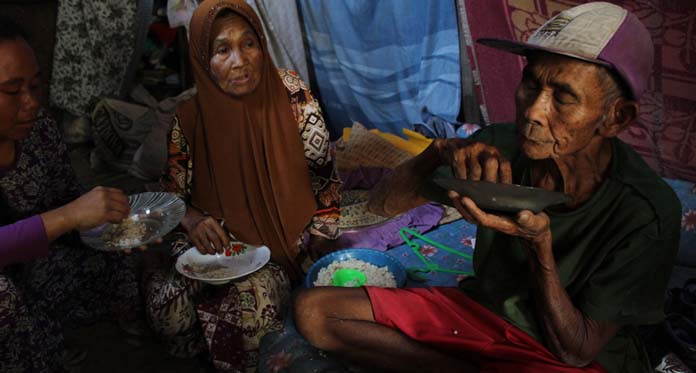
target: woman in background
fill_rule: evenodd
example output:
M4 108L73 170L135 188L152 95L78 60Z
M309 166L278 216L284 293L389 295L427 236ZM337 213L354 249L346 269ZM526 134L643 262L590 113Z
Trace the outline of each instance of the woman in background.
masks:
M255 370L260 338L268 332L280 328L289 299L291 282L301 280L309 256L316 258L330 249L330 242L338 236L338 213L340 186L329 151L329 136L318 104L296 73L276 68L269 56L266 40L257 15L243 0L225 1L207 0L196 9L191 22L190 56L198 94L179 106L169 145L169 167L165 179L166 189L177 193L187 202L188 209L182 224L185 235L174 245L175 255L194 245L202 253L220 253L229 246L231 237L253 245L265 245L270 248L272 261L258 272L222 287L204 287L201 283L184 278L174 271L153 273L148 288L148 313L154 327L168 344L171 353L181 356L191 356L207 348L217 368L221 370Z

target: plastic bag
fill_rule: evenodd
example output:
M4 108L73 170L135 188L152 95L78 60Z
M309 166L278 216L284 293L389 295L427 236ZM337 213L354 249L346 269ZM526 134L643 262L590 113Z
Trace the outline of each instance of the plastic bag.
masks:
M188 28L191 19L194 11L198 5L197 1L193 0L168 0L167 5L167 16L170 28L175 28L181 26Z
M160 177L166 165L167 157L167 136L173 122L172 120L178 103L192 97L196 92L195 87L187 90L174 97L170 97L162 101L158 102L141 86L137 86L131 94L134 100L146 104L155 115L156 120L149 124L150 131L142 140L140 145L133 155L132 162L128 170L131 175L144 180L154 180Z
M171 97L159 102L142 86L136 86L130 95L136 103L125 102L113 99L103 99L97 105L92 115L92 126L95 145L90 158L93 170L99 172L108 169L114 169L127 172L134 176L144 180L155 180L161 175L167 161L167 136L178 103L191 97L195 94L196 90L192 88L181 93L175 97Z

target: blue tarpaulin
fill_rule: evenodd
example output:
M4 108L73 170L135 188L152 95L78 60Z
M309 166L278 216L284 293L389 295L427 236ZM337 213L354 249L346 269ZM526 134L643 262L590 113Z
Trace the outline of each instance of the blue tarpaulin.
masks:
M455 123L461 101L460 57L455 2L448 0L355 0L351 1L299 0L300 6L308 42L319 95L325 110L325 117L336 137L341 128L351 125L353 121L358 121L369 127L399 134L404 127L412 128L412 124L425 122L433 115Z

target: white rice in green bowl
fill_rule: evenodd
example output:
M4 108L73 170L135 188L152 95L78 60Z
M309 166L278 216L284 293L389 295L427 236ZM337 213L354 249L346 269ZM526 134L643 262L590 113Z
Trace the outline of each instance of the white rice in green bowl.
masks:
M317 279L313 283L314 286L333 286L333 281L334 273L341 269L353 269L358 270L365 274L366 278L365 286L372 286L388 288L396 288L397 286L394 276L389 270L387 266L382 267L378 267L370 263L356 259L349 259L342 261L335 261L320 270L317 275Z

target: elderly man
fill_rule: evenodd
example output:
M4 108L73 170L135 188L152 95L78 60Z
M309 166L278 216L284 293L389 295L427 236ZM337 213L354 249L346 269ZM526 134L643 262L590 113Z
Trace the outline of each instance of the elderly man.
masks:
M645 88L651 67L653 50L648 32L634 15L617 6L600 2L585 4L560 13L535 32L526 43L486 39L478 42L527 56L527 64L516 93L516 125L490 125L469 139L437 140L420 155L396 169L392 176L377 187L371 203L373 210L389 216L428 201L423 195L431 195L433 177L442 175L443 168L460 178L533 186L570 195L572 202L541 212L522 211L511 217L483 211L470 199L449 191L449 197L465 218L479 226L474 260L475 278L462 282L458 288L379 289L315 288L301 294L295 304L297 328L313 345L342 355L366 365L396 371L414 371L593 372L646 372L651 370L636 331L636 325L659 322L663 316L662 299L678 245L681 206L673 192L631 148L615 137L637 117L639 98Z

